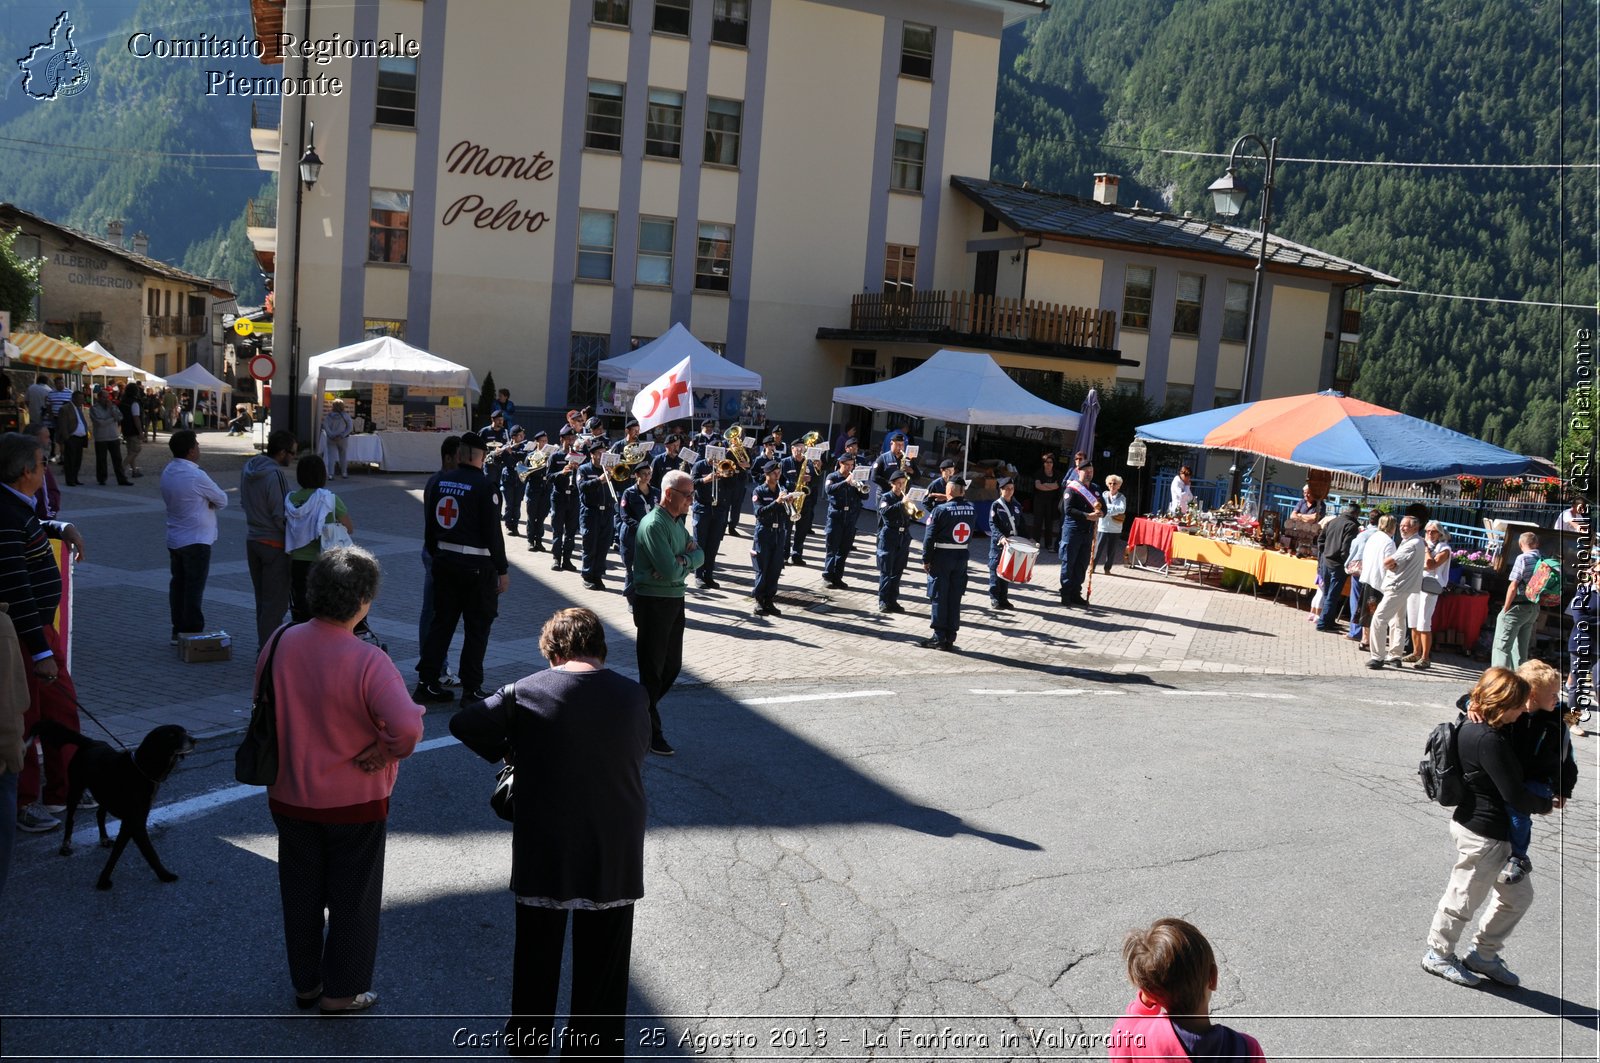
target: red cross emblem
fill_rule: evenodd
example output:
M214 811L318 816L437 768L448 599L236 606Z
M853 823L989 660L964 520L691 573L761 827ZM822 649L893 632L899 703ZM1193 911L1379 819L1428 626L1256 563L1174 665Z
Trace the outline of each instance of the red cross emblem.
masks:
M667 387L662 390L653 390L649 393L653 402L645 415L645 419L653 418L663 398L667 400L668 407L676 410L679 406L679 399L688 392L688 384L677 379L676 373L669 373L667 377Z
M964 545L966 544L971 535L971 528L966 522L960 522L954 526L952 533L952 537L957 544Z
M454 527L460 517L460 509L454 498L450 496L446 496L437 503L435 513L438 524L443 528L448 530Z

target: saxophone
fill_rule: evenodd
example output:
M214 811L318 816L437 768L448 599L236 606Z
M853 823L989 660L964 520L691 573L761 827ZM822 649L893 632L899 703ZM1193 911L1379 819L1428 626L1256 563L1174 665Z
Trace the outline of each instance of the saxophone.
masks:
M797 522L801 519L803 509L809 493L808 488L811 478L809 461L802 457L800 468L794 486L789 493L787 505L791 522Z

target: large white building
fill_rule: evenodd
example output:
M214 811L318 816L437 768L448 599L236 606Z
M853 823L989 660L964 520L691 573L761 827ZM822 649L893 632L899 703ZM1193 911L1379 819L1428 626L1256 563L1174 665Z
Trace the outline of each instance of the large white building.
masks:
M987 184L1002 29L1045 10L1042 0L365 0L341 4L252 0L257 36L415 43L414 56L283 62L283 75L339 77L341 94L285 97L279 131L257 131L264 166L281 170L278 229L257 244L275 252L279 375L288 375L285 326L297 281L302 359L382 330L488 374L526 405L570 406L597 400L596 364L678 323L762 375L770 409L780 420L827 421L831 389L904 371L943 345L989 350L1010 370L1141 386L1157 397L1222 395L1237 360L1222 332L1235 278L1250 279L1248 239L1198 240L1169 225L1170 240L1135 245L1030 226L1028 213ZM1266 369L1267 393L1328 383L1345 287L1385 279L1346 262L1325 276L1274 255L1273 268L1298 295L1268 293L1274 360L1293 359L1297 370ZM1173 320L1166 304L1202 258L1210 281L1194 343L1155 334ZM294 229L297 164L311 126L323 168ZM1149 264L1149 321L1127 314L1127 270Z

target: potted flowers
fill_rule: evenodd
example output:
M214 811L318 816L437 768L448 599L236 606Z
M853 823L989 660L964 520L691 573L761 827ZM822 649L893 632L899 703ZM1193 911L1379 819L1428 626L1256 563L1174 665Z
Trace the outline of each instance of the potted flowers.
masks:
M1491 570L1494 560L1493 555L1487 551L1480 550L1456 555L1455 559L1460 565L1462 576L1462 583L1471 591L1482 592L1485 575Z
M1463 475L1458 478L1460 486L1460 493L1462 498L1475 498L1480 495L1483 484L1483 478L1471 475Z

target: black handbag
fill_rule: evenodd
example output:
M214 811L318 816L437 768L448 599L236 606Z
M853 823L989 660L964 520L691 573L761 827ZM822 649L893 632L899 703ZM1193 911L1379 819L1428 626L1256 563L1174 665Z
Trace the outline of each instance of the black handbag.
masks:
M503 820L514 823L514 799L515 765L508 761L497 773L489 803L496 815Z
M275 784L279 769L279 753L272 668L276 650L284 632L294 624L283 626L273 637L255 694L250 721L235 757L235 778L244 785L269 786Z

